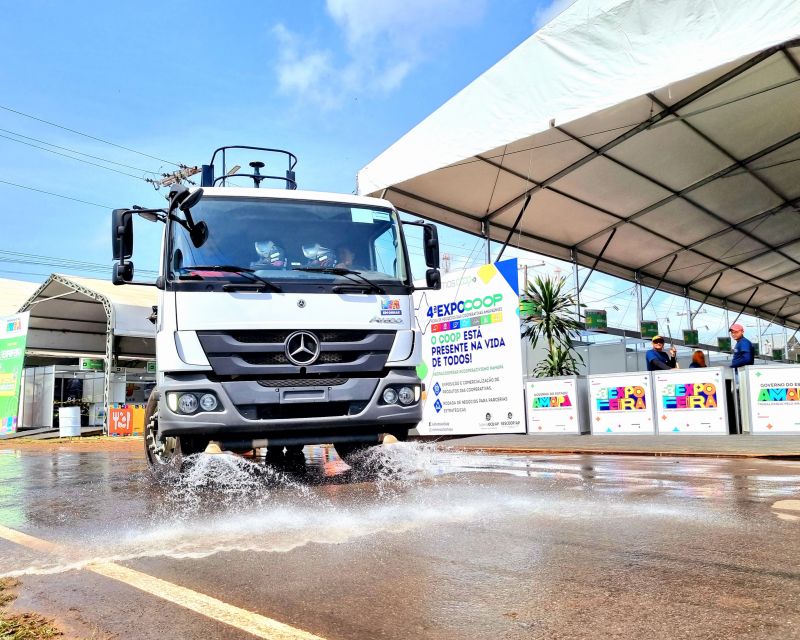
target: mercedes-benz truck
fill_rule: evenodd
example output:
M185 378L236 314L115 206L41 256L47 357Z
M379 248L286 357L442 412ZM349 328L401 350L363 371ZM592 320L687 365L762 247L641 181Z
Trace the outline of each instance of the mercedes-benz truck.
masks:
M412 293L415 289L403 226L421 225L427 289L440 287L437 229L429 223L403 222L391 202L383 199L297 190L294 169L297 157L286 151L254 147L221 147L202 168L202 186L193 188L174 183L163 209L126 208L112 211L113 283L133 282L133 215L164 225L157 289L156 328L157 382L146 407L145 453L153 471L178 466L188 454L204 451L210 442L234 453L265 449L269 455L296 454L308 443L332 443L341 457L348 460L361 449L380 443L388 433L402 440L421 419L423 387L415 369L421 360L421 336L416 326ZM242 173L239 164L229 169L231 155L254 151L288 159L284 175L270 175L262 161L249 162L251 173ZM264 187L280 180L280 188Z

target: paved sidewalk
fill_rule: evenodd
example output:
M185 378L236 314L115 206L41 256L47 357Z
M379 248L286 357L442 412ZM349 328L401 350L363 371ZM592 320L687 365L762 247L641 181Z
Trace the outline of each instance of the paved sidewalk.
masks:
M648 455L763 458L800 458L800 435L726 435L720 436L686 435L677 436L673 435L529 435L519 434L515 435L484 435L455 438L439 441L438 445L442 447L500 452L546 454L565 453Z

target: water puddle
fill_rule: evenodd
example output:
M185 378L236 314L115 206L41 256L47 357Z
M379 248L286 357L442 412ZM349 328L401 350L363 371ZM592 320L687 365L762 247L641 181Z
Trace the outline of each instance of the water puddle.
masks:
M64 572L102 561L125 561L146 557L199 558L227 552L283 553L310 544L338 545L367 536L400 534L422 528L515 519L572 520L651 518L689 519L703 516L702 512L651 500L632 505L615 497L564 492L565 488L578 487L585 483L580 466L518 456L500 456L444 450L425 443L402 443L365 452L351 469L328 447L307 447L306 457L277 466L232 455L192 455L182 474L171 474L161 486L143 472L132 490L85 496L84 514L97 507L99 515L75 519L69 525L34 535L60 543L57 553L36 553L18 548L0 553L0 577ZM116 499L126 508L123 525L120 517L106 517L93 501L112 501L109 514ZM534 484L518 481L521 476L538 481Z

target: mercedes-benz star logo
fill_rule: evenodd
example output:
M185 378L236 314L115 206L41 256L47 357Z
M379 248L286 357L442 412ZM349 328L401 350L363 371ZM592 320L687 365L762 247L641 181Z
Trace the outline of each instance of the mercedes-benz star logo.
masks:
M288 336L285 342L285 353L290 362L299 366L305 366L313 364L319 356L320 352L320 344L318 338L312 333L305 331L296 331Z

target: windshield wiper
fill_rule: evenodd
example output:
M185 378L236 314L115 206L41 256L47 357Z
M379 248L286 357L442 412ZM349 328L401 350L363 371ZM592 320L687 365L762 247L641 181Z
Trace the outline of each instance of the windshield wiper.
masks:
M232 273L246 277L250 279L257 289L265 289L275 292L282 292L281 288L273 283L254 273L254 269L247 268L234 265L195 265L183 268L193 271L214 271ZM253 286L233 283L228 283L223 286L223 290L228 291L235 290L248 289ZM202 275L196 273L180 274L178 279L204 279Z
M384 295L386 292L382 287L363 276L361 272L341 267L293 267L293 270L322 273L343 276L358 284L365 284L374 292Z

